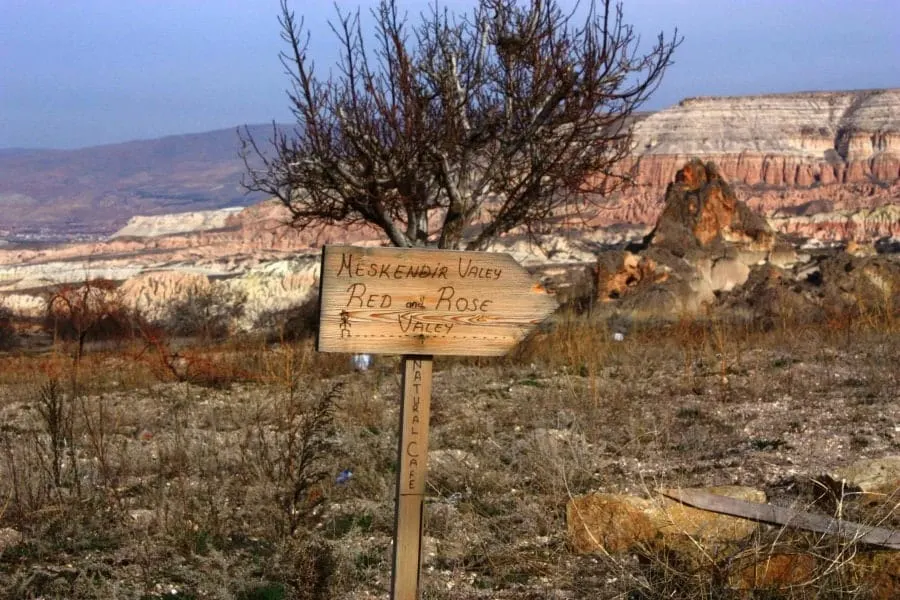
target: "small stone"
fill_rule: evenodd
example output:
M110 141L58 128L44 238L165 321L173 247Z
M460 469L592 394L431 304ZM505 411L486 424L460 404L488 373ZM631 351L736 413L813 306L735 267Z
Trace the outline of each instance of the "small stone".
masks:
M154 511L149 509L131 509L128 514L130 521L135 528L145 530L155 521L156 515Z
M470 452L460 449L441 449L429 452L428 461L430 470L438 470L457 469L462 468L468 470L476 470L480 467L476 456Z

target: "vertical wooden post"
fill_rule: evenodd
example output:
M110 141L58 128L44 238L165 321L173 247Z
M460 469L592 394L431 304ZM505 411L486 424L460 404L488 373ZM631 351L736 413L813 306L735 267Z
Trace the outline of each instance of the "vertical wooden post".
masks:
M391 600L418 600L420 592L420 584L425 483L428 446L428 434L432 379L432 356L404 356L402 363L402 392L401 425L398 456L399 462L396 503L393 570L391 592Z

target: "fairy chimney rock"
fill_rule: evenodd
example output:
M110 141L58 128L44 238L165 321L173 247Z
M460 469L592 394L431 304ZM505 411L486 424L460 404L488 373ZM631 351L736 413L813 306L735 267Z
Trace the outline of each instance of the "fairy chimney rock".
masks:
M655 228L649 236L649 245L666 249L679 256L684 256L696 251L712 251L729 246L756 253L770 253L775 245L776 237L766 220L737 199L730 185L723 179L714 163L693 159L677 172L675 179L666 189L665 206Z

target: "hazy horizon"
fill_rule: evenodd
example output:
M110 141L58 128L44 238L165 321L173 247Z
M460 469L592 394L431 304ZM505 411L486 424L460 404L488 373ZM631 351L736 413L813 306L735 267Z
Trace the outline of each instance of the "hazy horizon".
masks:
M0 148L43 148L68 149L232 128L244 124L291 123L285 89L287 82L276 55L282 48L277 20L278 2L192 0L188 2L137 0L127 3L105 0L60 5L49 0L7 0L0 28L0 69L5 74L0 90ZM707 0L627 0L624 5L625 20L649 43L662 31L669 36L676 26L685 39L661 85L644 110L658 110L688 97L849 90L900 87L900 36L896 35L896 3L890 0L849 3L839 0L757 0L732 4ZM308 7L304 1L292 3L313 33L309 49L323 73L335 60L333 39L326 22L335 15L330 2ZM413 19L428 3L424 0L397 0ZM373 6L374 0L339 2L342 9ZM463 11L474 5L474 0L441 3ZM574 0L561 0L561 5L574 6Z

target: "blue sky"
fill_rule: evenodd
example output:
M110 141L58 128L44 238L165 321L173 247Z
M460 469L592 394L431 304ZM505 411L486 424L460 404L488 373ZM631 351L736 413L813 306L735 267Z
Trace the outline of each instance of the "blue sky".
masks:
M0 147L70 148L236 126L240 124L290 120L284 90L287 83L276 57L281 45L277 20L278 0L0 0ZM624 0L625 17L649 43L659 31L671 32L676 25L685 39L666 78L647 108L660 109L688 96L784 92L806 90L900 87L900 2L892 0ZM334 15L334 5L326 0L294 0L292 5L312 29L312 53L323 70L334 60L334 40L325 23ZM397 0L413 16L427 6L427 0ZM341 8L370 7L376 0L339 0ZM474 0L441 0L443 4L464 11ZM575 0L559 0L564 5L573 5Z

